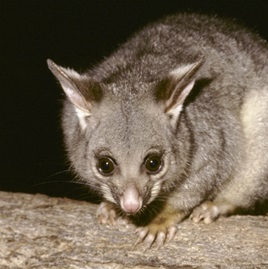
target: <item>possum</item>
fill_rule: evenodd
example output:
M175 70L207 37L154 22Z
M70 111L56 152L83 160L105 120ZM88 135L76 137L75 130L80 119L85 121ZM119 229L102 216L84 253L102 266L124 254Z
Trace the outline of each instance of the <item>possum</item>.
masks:
M87 71L79 73L69 68L62 67L48 59L48 66L59 82L66 95L62 116L62 124L66 148L71 165L79 180L102 196L103 201L97 212L97 217L100 223L116 223L117 218L122 217L126 218L137 226L137 243L143 243L149 248L154 244L159 247L174 237L180 222L189 217L195 222L211 223L221 216L233 214L238 211L252 209L257 203L268 200L268 49L266 41L239 25L228 20L196 14L176 14L150 24L135 34L108 57Z

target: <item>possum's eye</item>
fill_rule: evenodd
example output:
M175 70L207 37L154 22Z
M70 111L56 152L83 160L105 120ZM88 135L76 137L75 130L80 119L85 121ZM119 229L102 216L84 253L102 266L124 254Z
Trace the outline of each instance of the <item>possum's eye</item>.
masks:
M97 168L100 173L105 176L108 176L112 174L115 168L115 162L109 157L103 157L99 159L97 164Z
M154 155L152 156L148 156L145 160L144 165L148 173L152 174L156 174L157 173L161 170L163 163L162 158L160 156Z

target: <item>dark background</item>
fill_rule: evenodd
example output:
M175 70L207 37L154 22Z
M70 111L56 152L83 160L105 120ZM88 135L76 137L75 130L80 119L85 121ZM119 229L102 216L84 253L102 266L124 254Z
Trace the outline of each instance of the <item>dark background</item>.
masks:
M0 58L1 62L0 83L0 190L27 192L35 193L40 192L55 196L67 196L75 198L83 197L83 192L79 185L71 183L73 175L67 171L60 127L60 111L63 94L46 65L46 59L50 58L60 65L72 67L79 71L84 70L107 56L121 43L125 41L127 37L147 23L168 14L179 12L198 12L223 16L233 18L254 30L268 41L268 1L253 0L249 1L233 0L195 0L160 1L148 0L128 0L84 1L80 0L56 1L30 1L26 0L8 1L0 0Z

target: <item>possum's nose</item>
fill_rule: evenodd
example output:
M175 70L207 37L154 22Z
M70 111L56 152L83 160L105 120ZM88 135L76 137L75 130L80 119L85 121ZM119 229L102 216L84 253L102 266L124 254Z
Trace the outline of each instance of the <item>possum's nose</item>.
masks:
M142 199L139 194L138 190L133 186L131 186L127 188L124 193L120 198L120 205L123 210L128 214L134 214L138 212L142 206Z

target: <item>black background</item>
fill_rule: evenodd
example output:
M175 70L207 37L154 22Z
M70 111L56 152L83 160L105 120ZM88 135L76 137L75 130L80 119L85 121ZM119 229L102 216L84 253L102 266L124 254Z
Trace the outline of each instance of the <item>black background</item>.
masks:
M40 192L55 196L67 196L77 198L84 196L79 186L71 183L73 175L67 171L60 127L60 111L63 94L46 65L46 59L50 58L60 65L72 67L80 71L84 70L107 56L121 43L125 41L127 37L147 23L168 14L179 12L198 12L223 16L233 18L254 30L268 40L268 1L253 0L249 1L233 0L224 1L218 0L190 0L164 1L145 0L141 1L135 0L130 1L108 0L84 1L80 0L72 1L30 1L26 0L8 1L0 0L0 58L1 62L0 79L0 168L0 190L27 192L35 193Z

